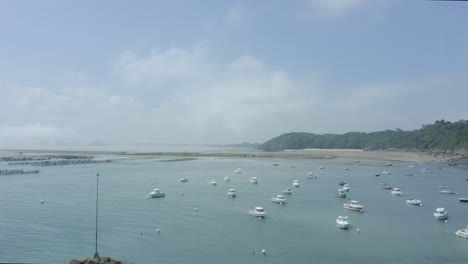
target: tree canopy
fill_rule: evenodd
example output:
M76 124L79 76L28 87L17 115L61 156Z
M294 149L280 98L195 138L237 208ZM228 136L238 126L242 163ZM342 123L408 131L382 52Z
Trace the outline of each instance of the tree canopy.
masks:
M468 120L461 120L457 122L450 122L442 120L437 120L434 124L424 125L419 129L411 131L405 131L398 129L367 133L361 132L351 132L343 134L316 134L304 132L293 132L284 134L269 140L259 146L259 149L266 151L275 151L287 149L301 149L312 148L335 149L358 149L379 150L398 149L426 151L435 149L440 150L452 150L463 149L468 150Z

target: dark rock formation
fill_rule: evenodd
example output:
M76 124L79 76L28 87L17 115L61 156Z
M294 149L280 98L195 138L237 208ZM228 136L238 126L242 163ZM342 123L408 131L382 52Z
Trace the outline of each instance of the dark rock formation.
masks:
M72 260L68 263L71 264L121 264L122 262L111 258L109 257L103 257L99 258L89 258L82 260Z

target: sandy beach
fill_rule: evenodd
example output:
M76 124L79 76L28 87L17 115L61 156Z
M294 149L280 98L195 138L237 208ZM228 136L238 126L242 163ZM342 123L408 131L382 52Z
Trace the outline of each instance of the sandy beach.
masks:
M187 161L201 157L240 158L260 158L283 159L312 160L323 160L324 163L333 163L350 164L357 160L363 164L382 165L393 162L407 162L422 163L447 164L447 157L434 156L421 152L391 151L368 151L356 149L315 149L289 150L274 152L265 152L252 149L236 148L238 149L231 149L210 151L208 150L197 152L144 152L102 151L48 150L5 150L1 151L3 155L9 154L12 155L20 153L42 154L46 153L51 154L71 154L94 155L117 155L121 158L125 159L142 158L156 158Z

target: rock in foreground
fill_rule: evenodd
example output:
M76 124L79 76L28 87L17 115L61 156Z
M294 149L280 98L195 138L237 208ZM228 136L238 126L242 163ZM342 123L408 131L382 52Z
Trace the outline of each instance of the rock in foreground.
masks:
M89 258L82 260L72 260L68 263L71 264L121 264L122 262L111 258L109 257L103 257L99 258Z

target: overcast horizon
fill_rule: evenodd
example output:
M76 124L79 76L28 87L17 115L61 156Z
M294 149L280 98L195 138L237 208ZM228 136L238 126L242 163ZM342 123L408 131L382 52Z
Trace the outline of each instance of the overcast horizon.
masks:
M431 1L311 0L255 2L251 1L100 1L48 1L0 1L0 95L1 101L0 148L18 148L99 144L136 145L145 142L160 144L229 144L246 142L261 143L281 134L291 132L334 133L379 131L389 129L414 130L438 120L456 121L468 118L468 110L466 106L468 75L468 3Z

